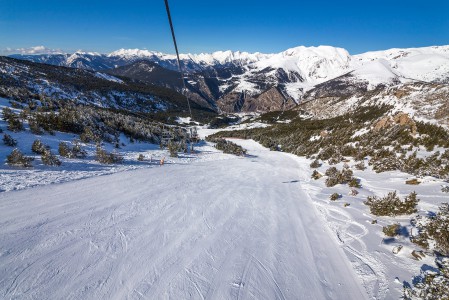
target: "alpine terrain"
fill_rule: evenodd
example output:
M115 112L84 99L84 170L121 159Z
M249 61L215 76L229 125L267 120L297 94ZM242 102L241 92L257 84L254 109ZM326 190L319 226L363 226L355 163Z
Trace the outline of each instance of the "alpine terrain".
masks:
M180 74L175 55L136 49L123 49L107 54L91 52L0 56L0 299L415 299L449 299L449 71L449 46L385 50L352 55L344 49L329 46L309 47L302 46L271 54L226 51L180 55L184 78Z

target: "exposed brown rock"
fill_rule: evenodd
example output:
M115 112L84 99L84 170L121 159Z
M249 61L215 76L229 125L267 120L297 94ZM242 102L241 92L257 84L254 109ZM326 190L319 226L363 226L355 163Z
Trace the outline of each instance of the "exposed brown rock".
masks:
M395 91L394 92L394 96L398 98L399 99L400 99L404 97L409 95L410 94L409 90L400 89Z
M378 131L379 130L386 128L388 128L394 125L407 126L410 128L412 134L414 135L417 133L417 129L415 121L406 113L402 112L398 112L394 117L388 116L384 117L374 124L374 130Z
M277 111L285 109L289 109L296 106L295 102L291 99L284 96L277 87L273 87L257 96L250 96L244 93L232 92L219 99L217 102L218 107L224 112L230 113L243 111L248 112L262 112Z
M412 132L412 134L416 134L417 132L417 127L415 122L407 113L399 112L393 118L394 122L402 126L409 126Z
M240 112L243 105L247 97L244 93L240 92L233 92L227 94L221 98L217 101L217 105L220 109L222 111L227 113Z
M289 109L295 106L295 102L290 99L288 99L276 88L274 87L264 92L255 98L250 98L246 100L242 108L243 111L258 112L276 111L285 109Z
M413 179L408 180L407 179L405 183L409 185L417 185L421 183L417 178L413 178Z
M388 116L381 119L377 122L374 125L374 130L377 131L386 128L391 127L394 123L391 117L389 116Z
M422 252L424 251L419 251L413 250L411 253L412 257L416 260L422 260L426 255Z
M328 131L324 130L325 131L321 131L320 134L321 137L325 137L328 136L329 132L328 134Z

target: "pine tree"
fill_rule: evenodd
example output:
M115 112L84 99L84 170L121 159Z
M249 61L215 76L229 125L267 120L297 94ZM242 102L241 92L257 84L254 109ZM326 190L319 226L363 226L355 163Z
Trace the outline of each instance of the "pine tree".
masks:
M11 154L7 156L7 164L12 165L10 166L28 167L32 167L31 161L32 162L34 159L32 157L28 157L24 156L22 152L21 153L19 149L14 149L11 153Z
M45 145L39 140L35 140L32 145L31 151L32 150L34 153L39 154L43 154L44 152L44 151L49 147Z
M117 153L110 153L105 150L100 146L98 144L96 151L96 160L101 163L104 164L109 164L122 163L123 161L123 157Z
M69 158L73 158L73 154L71 150L67 144L68 143L62 142L60 142L58 148L58 153L63 157Z
M45 165L54 166L59 166L61 165L61 161L53 154L52 154L50 150L46 149L41 153L41 157L42 161Z
M9 135L8 134L4 134L3 139L4 144L11 147L15 147L17 144L17 140L16 140Z
M73 156L73 157L80 158L85 158L87 155L86 151L82 149L81 145L78 140L76 140L73 142L74 144L71 151Z

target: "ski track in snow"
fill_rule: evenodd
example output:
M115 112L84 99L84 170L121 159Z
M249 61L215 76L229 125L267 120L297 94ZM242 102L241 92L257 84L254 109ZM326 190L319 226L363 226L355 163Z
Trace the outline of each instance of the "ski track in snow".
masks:
M363 228L354 227L345 216L327 212L329 216L348 223L348 235L342 236L346 243L342 246L323 223L321 215L303 187L301 170L293 158L277 152L271 152L252 141L238 141L251 153L249 157L137 170L42 187L0 194L0 222L2 229L0 237L0 298L9 299L29 298L68 299L369 299L361 283L366 284L364 275L362 283L345 255L349 252L370 268L377 262L368 261L362 245L347 240L353 238L356 242L364 232ZM374 283L381 293L383 280ZM372 269L377 277L382 270Z
M366 226L357 222L350 214L340 209L329 207L327 196L325 200L321 200L314 201L320 214L325 218L326 224L335 234L345 253L352 263L357 273L361 279L371 299L386 299L389 284L386 275L386 268L380 260L371 255L362 239L368 232ZM318 189L309 184L311 180L308 175L310 172L305 164L298 164L302 174L301 183L301 189L308 193L312 189ZM319 199L319 197L314 198Z

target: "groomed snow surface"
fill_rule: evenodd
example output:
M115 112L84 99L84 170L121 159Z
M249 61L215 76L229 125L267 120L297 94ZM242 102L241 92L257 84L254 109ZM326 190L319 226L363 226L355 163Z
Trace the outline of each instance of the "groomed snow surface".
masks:
M365 299L366 295L360 281L336 241L322 223L315 207L301 187L298 165L294 160L284 155L269 151L250 141L242 144L250 150L250 157L150 168L53 185L0 194L0 218L2 225L0 240L0 264L2 271L0 282L0 295L5 298L98 299L289 299Z
M327 199L333 191L324 186L323 179L316 181L310 180L309 160L278 152L271 152L252 141L234 140L249 150L249 156L241 157L221 154L206 144L198 148L197 159L160 167L150 165L144 168L80 180L0 193L0 298L9 299L397 299L402 289L402 281L410 282L424 264L433 265L431 256L420 262L410 260L406 238L384 242L381 230L384 220L379 220L380 225L371 224L372 217L362 202L366 195L381 195L393 189L402 189L406 174L392 172L382 177L368 170L354 174L362 179L363 187L358 197L347 197L347 186L337 186L344 199L333 202ZM425 202L420 204L420 210L434 210L443 199L437 182L428 181L414 188ZM406 245L399 255L392 254L391 249L397 242ZM350 207L342 207L345 202L351 203ZM407 226L405 217L400 223ZM388 176L392 181L386 184Z

